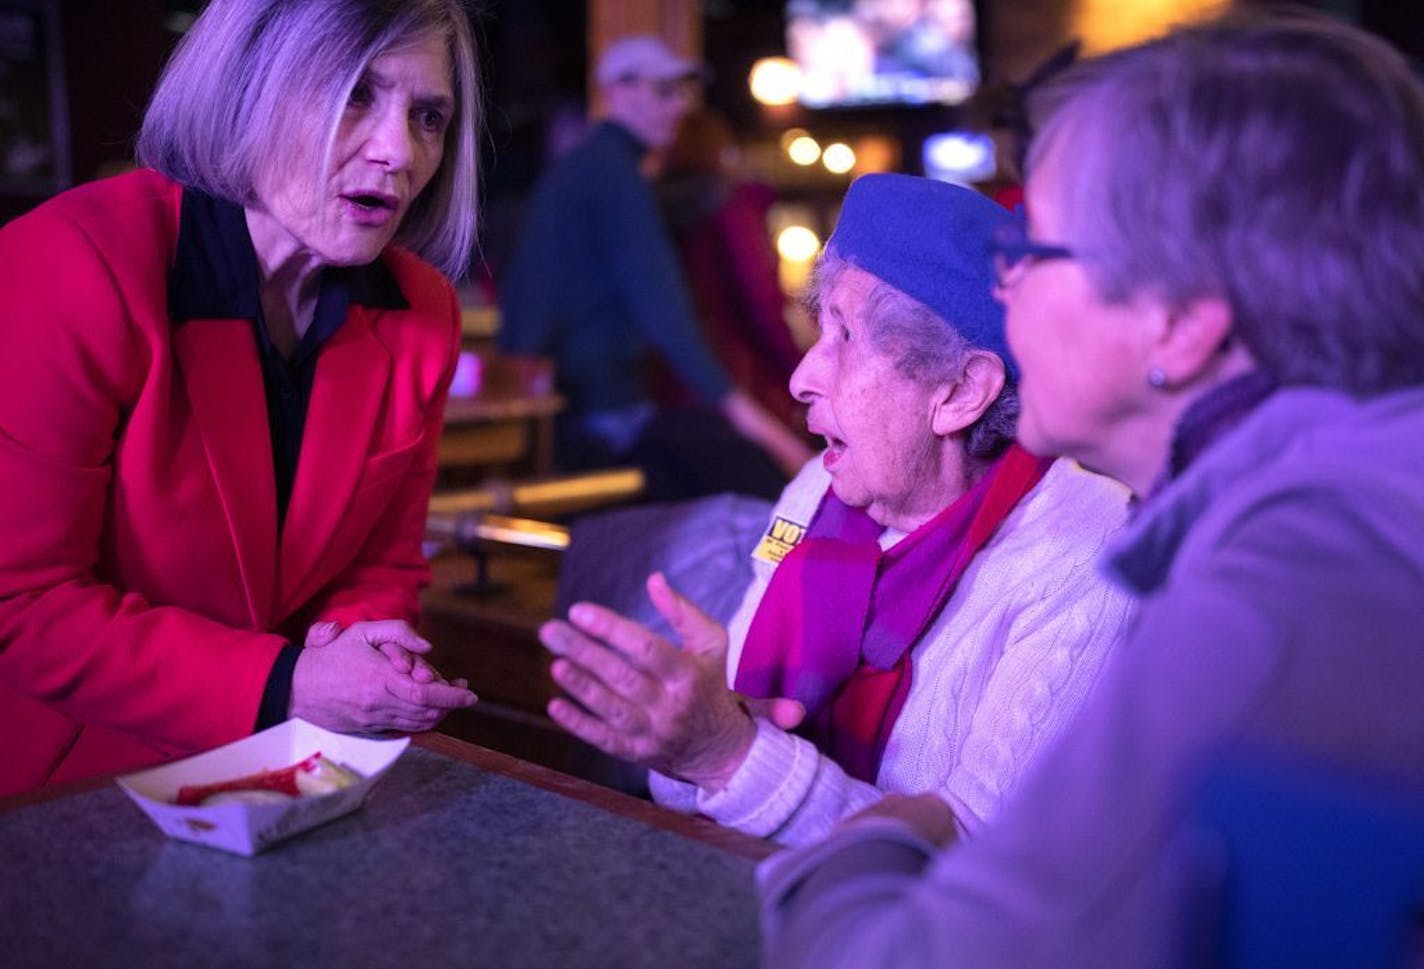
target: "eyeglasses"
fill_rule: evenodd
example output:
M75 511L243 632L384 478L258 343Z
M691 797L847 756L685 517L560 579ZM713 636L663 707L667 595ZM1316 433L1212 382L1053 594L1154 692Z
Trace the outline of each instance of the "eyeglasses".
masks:
M997 227L989 244L994 263L997 284L1000 289L1008 288L1015 282L1035 263L1049 260L1078 258L1071 249L1061 246L1042 243L1032 239L1028 236L1026 215L1023 206L1015 206L1011 219Z

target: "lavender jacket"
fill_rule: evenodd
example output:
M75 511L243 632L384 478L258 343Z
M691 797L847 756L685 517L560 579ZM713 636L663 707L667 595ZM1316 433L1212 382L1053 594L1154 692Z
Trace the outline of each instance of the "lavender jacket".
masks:
M1381 775L1401 788L1424 789L1424 569L1424 388L1360 402L1319 389L1277 392L1145 506L1108 555L1107 569L1142 599L1137 627L1112 657L1086 710L1030 773L997 821L973 841L938 853L896 821L852 822L818 845L772 858L762 869L764 947L768 965L1041 967L1169 965L1176 883L1170 863L1186 839L1183 821L1193 792L1210 765L1224 755L1254 751Z

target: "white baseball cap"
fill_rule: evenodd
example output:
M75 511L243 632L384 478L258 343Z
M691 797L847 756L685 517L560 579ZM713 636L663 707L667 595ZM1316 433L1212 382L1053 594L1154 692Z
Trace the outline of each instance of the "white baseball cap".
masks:
M622 38L609 45L599 59L595 74L599 85L606 85L631 77L645 78L656 81L671 80L702 75L702 67L698 63L678 56L660 39L650 34Z

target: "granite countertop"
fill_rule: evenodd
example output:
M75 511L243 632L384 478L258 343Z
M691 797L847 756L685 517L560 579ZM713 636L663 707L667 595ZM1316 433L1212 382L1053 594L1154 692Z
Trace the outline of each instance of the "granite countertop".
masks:
M0 814L0 965L13 969L33 967L394 967L630 967L756 966L757 959L754 861L425 749L410 748L373 791L363 809L249 859L167 839L115 785Z

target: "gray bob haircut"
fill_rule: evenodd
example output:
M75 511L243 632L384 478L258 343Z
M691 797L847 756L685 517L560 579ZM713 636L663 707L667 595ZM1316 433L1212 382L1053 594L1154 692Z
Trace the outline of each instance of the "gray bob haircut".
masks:
M890 359L899 375L922 386L957 381L974 350L993 351L978 347L928 306L871 274L875 281L869 291L861 315L871 346ZM986 463L1001 455L1015 437L1019 406L1016 384L1007 376L999 395L966 432L965 453L973 460ZM819 258L805 300L814 316L845 270L859 266L828 248Z
M1174 32L1158 40L1075 65L1042 91L1031 107L1041 128L1028 157L1029 176L1051 151L1059 161L1061 243L1072 247L1104 299L1120 302L1147 292L1178 308L1203 295L1224 298L1234 311L1235 334L1277 384L1325 386L1367 396L1424 382L1424 89L1397 51L1365 32L1314 15L1243 12Z
M456 103L439 169L406 215L395 239L455 278L466 272L477 236L479 82L468 16L460 0L212 0L185 36L165 68L147 110L135 153L139 161L188 186L245 206L255 202L258 176L265 166L285 164L292 146L310 142L312 114L326 123L317 129L320 168L312 177L324 181L339 121L352 90L372 61L383 52L430 33L444 37L449 47Z

